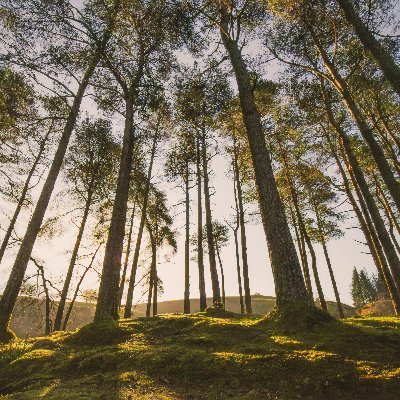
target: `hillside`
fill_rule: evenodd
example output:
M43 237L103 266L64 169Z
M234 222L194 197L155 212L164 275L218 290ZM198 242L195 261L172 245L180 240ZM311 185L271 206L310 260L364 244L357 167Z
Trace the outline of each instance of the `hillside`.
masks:
M396 318L347 319L342 322L319 323L316 327L297 331L280 326L259 317L247 318L243 317L215 318L203 312L190 316L174 315L145 319L122 320L120 324L106 323L101 326L89 325L74 333L59 333L47 338L39 338L16 342L0 348L0 399L15 400L79 400L90 399L117 400L152 399L175 400L194 399L291 400L295 399L312 400L395 400L399 398L400 376L400 320Z
M18 337L23 338L42 335L44 330L43 317L44 311L41 305L39 309L35 299L24 297L20 297L14 312L11 322L11 329L15 332ZM68 328L70 330L74 330L83 326L91 322L94 316L95 304L91 303L77 302L75 305ZM253 313L257 315L264 315L271 311L275 303L275 298L270 296L254 295L252 299ZM158 310L160 314L182 313L183 309L183 300L173 300L158 303ZM232 296L226 298L226 308L231 311L236 313L240 313L240 306L239 297ZM134 312L134 317L144 317L146 310L146 304L143 303L136 306ZM200 311L199 303L199 299L191 299L191 311L195 313ZM329 311L334 317L338 317L336 303L332 302L328 302L328 307ZM343 305L346 316L349 317L354 315L354 309L348 305ZM212 298L207 299L208 304L212 304Z

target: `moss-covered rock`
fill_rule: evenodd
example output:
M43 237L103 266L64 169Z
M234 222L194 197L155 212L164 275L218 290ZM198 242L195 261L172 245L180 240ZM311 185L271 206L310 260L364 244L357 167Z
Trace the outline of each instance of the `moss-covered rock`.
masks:
M66 339L66 343L77 345L91 346L106 345L123 341L129 334L129 330L118 324L118 322L111 318L104 318L102 320L88 324L79 329Z

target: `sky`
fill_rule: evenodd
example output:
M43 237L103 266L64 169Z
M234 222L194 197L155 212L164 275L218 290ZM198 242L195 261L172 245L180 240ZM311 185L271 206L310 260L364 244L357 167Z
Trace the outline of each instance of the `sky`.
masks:
M173 184L167 182L163 174L163 157L159 156L156 161L156 166L153 181L158 183L168 194L168 201L171 211L174 215L174 227L178 233L178 252L174 255L162 255L158 261L158 274L163 282L164 293L159 296L159 301L183 298L184 284L184 218L182 206L173 207L183 201L183 192ZM328 242L328 248L342 301L351 305L350 287L353 267L364 268L370 273L375 272L375 267L365 245L363 236L355 221L354 215L351 211L343 224L344 237ZM34 256L43 262L49 279L61 288L63 277L65 273L77 230L77 225L66 218L54 237L39 238L34 247ZM266 295L274 295L274 285L265 237L262 225L252 219L246 225L247 235L250 282L251 294L260 293ZM234 198L228 157L222 154L213 158L210 170L212 170L211 183L214 193L211 199L213 218L221 222L232 219ZM229 245L223 249L221 254L225 272L225 281L226 295L238 296L235 253L233 238L231 233ZM58 181L46 218L50 218L58 213L70 210L75 205L64 195L65 183L61 174ZM327 300L334 300L332 285L321 247L315 243L320 280ZM9 249L3 262L0 266L0 291L4 288L17 249L15 246ZM89 232L87 232L80 253L80 263L77 267L73 287L89 259L83 256L91 253ZM192 259L190 267L190 294L192 298L199 298L197 262ZM14 206L1 201L0 225L3 230L7 224L7 219L13 210ZM94 270L87 275L81 289L98 289L98 275ZM32 207L23 212L17 226L17 235L23 236ZM150 253L145 249L146 242L142 247L140 277L150 264ZM191 232L195 233L196 209L196 192L193 188L190 194L192 199ZM206 292L211 297L211 281L206 254ZM276 76L278 69L275 64L270 64L265 67L270 78ZM101 271L103 251L99 251L95 264L96 270ZM144 289L140 288L135 291L134 302L142 301ZM85 112L94 113L90 100L86 99L83 107ZM259 47L253 44L246 49L247 54L257 54ZM257 205L246 205L247 212L257 210ZM119 123L114 133L121 138L122 130ZM135 244L138 219L133 230L133 242ZM28 269L27 276L33 274L35 269L31 264ZM342 211L350 210L350 206L346 203L340 207ZM40 184L33 194L33 198L37 198L40 188ZM75 213L73 222L79 222L79 214ZM181 59L187 58L187 54L180 54ZM191 256L195 257L195 252L191 248Z

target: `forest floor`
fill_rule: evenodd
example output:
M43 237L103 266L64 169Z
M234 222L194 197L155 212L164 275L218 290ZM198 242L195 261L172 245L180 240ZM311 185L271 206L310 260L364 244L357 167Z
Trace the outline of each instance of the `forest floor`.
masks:
M331 399L396 400L400 399L400 318L350 318L340 322L320 323L312 328L297 331L282 327L260 317L239 317L221 318L199 313L190 316L168 315L147 319L122 320L118 325L110 322L100 325L88 325L73 333L58 333L46 338L19 340L0 348L0 399L26 400L35 399L71 400L88 399L124 400L143 399L271 399L281 400L304 399L327 400Z

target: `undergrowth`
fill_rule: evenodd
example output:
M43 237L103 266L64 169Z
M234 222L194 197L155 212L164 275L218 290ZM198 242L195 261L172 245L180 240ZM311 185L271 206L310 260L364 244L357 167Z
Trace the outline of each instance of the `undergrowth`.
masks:
M0 399L22 400L41 399L65 400L86 399L128 400L139 399L267 399L282 400L302 399L379 400L398 400L400 383L400 321L396 318L356 318L333 322L323 314L312 321L306 316L297 327L289 327L281 322L279 316L272 314L268 318L244 317L233 315L208 311L190 316L168 315L145 319L121 320L119 324L109 321L89 325L73 333L58 333L48 337L13 342L0 348Z

